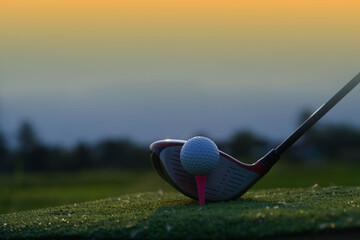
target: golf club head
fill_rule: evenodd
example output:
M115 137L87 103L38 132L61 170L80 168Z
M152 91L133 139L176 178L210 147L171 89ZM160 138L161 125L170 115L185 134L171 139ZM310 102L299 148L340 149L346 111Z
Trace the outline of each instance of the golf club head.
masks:
M263 158L253 164L246 164L241 162L227 154L219 150L220 156L218 165L207 177L205 189L205 200L214 202L219 201L224 201L234 199L242 195L267 172L269 168L267 166L269 161L272 161L279 156L275 152L271 151ZM180 152L182 147L187 141L167 139L154 142L150 145L151 160L153 167L164 180L188 197L198 200L197 186L196 185L195 177L186 171L182 166L180 160Z
M206 201L222 201L234 199L242 195L267 172L279 160L280 156L289 148L309 129L331 109L356 86L360 83L360 73L359 73L343 87L331 98L314 112L309 118L275 149L273 149L262 158L253 164L247 164L243 163L223 152L219 150L220 156L218 165L207 177L205 189L205 197ZM175 188L187 196L192 198L198 200L197 188L195 177L187 172L182 166L180 159L180 152L182 147L187 141L166 139L152 143L150 147L151 157L151 161L155 169L162 178Z

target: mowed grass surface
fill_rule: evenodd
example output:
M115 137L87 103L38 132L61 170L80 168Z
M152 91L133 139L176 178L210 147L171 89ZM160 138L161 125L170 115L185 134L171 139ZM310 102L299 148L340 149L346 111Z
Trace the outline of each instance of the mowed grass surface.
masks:
M19 238L60 238L67 237L93 239L99 238L166 239L197 239L252 238L278 236L284 235L289 237L293 235L332 232L344 230L349 232L360 227L360 187L342 187L335 186L326 188L295 188L285 189L251 190L242 197L235 201L215 203L208 203L201 207L194 201L178 193L173 192L167 193L162 192L127 195L90 202L23 212L0 215L0 238L6 239Z
M4 174L0 175L0 213L8 213L17 211L33 209L88 201L111 197L115 197L126 194L163 190L165 192L176 191L165 182L151 169L147 170L91 170L78 172L60 173L54 173L26 174L20 183L11 174ZM303 187L310 187L316 184L322 187L337 185L348 186L360 186L360 164L343 164L335 163L320 165L289 165L281 162L274 166L272 170L257 183L252 189L286 188Z
M154 172L150 170L86 170L88 171L74 172L44 173L37 173L25 174L20 184L11 174L0 175L0 214L24 210L68 204L76 202L83 202L102 198L119 196L120 195L146 191L156 191L160 189L169 190L172 188L164 183L160 177L156 176Z

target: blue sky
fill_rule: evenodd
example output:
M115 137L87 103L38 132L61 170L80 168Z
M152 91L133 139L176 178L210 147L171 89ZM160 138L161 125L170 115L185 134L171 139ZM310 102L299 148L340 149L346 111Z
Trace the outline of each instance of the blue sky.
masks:
M13 137L20 122L26 118L33 123L42 139L48 143L69 145L81 140L93 142L105 137L127 137L138 142L147 143L158 139L169 138L187 139L200 132L216 139L227 139L235 130L249 129L262 136L274 139L283 139L295 129L299 112L303 109L315 110L356 74L355 68L350 71L334 69L309 70L304 67L297 69L290 67L283 69L278 66L267 67L259 65L259 69L250 69L222 64L186 62L182 64L160 63L137 64L99 65L68 63L50 63L44 60L21 65L18 61L4 63L6 70L2 72L1 95L1 127L9 137ZM322 122L342 122L360 126L359 89L355 89L324 118Z

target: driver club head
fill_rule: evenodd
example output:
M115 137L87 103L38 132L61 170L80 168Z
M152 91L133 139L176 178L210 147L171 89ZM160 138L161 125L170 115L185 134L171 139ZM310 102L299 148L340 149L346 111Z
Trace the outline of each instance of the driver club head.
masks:
M267 162L271 159L278 158L278 156L273 150L263 158L253 164L246 164L241 162L227 154L219 150L220 155L219 162L217 166L207 177L205 189L205 197L206 201L214 202L235 199L243 194L268 171ZM161 177L167 182L185 195L198 201L198 196L196 182L194 176L187 172L182 166L180 160L180 152L182 147L186 141L180 140L167 139L154 142L150 147L151 161L154 168Z
M277 147L253 164L246 164L239 161L226 153L219 151L220 158L217 166L207 177L205 188L205 201L222 201L234 199L242 195L263 176L267 173L272 166L279 160L280 156L288 149L308 130L356 86L360 83L360 73L359 73L344 86L331 98L326 103L321 106L298 128L286 139ZM172 186L188 197L198 200L197 187L194 176L187 172L182 166L180 159L180 155L181 149L186 141L180 140L167 139L154 142L150 145L151 161L153 166L159 175Z

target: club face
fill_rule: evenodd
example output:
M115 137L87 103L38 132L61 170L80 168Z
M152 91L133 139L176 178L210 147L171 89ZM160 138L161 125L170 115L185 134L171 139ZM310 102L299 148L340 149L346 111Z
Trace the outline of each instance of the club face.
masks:
M207 177L205 191L205 197L206 201L224 201L234 199L242 195L259 179L266 173L265 167L259 162L251 165L243 163L220 151L220 158L217 166ZM162 140L153 143L150 147L152 163L155 169L162 178L185 195L194 199L198 199L195 177L187 172L182 166L180 160L180 153L182 145L187 141L177 140Z

